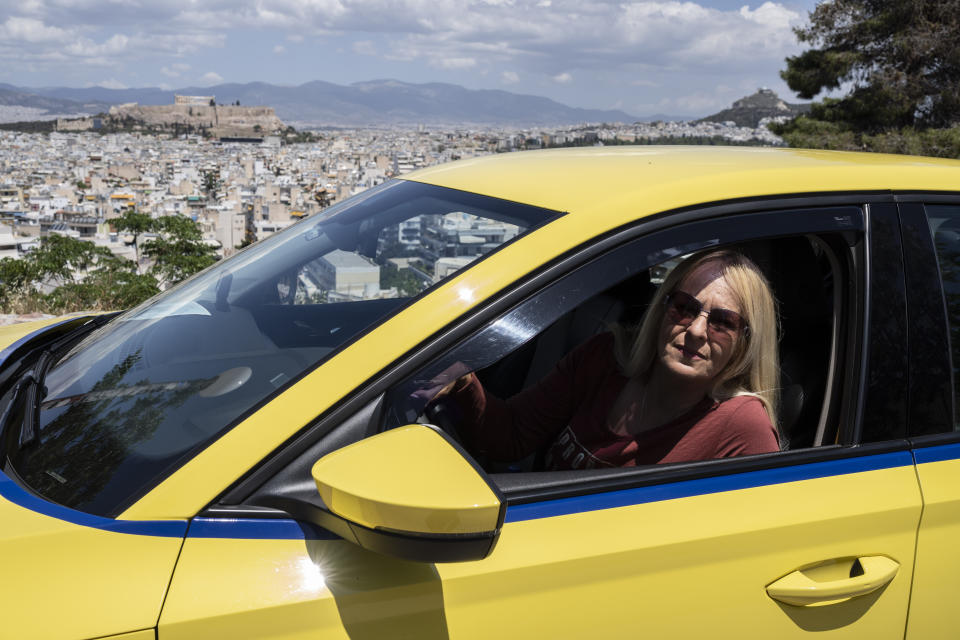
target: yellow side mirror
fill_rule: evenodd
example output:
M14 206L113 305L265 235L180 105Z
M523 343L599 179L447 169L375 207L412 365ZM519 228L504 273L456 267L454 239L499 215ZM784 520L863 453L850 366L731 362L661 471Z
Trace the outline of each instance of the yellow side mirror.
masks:
M312 521L368 549L403 558L432 562L475 560L488 556L495 544L505 515L505 502L500 493L476 464L445 432L429 425L407 425L365 439L326 455L314 464L312 473L325 509L298 510Z

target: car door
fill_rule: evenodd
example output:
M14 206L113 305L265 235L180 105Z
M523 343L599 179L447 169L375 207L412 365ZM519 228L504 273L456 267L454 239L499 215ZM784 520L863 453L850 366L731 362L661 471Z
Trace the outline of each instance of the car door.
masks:
M954 548L960 529L960 425L957 414L960 348L960 199L944 196L938 199L927 195L925 205L916 198L906 198L901 207L905 255L907 265L910 312L910 408L909 421L919 479L924 500L924 509L917 540L916 568L907 634L908 638L953 638L960 618L953 608L951 595L960 590L960 558Z
M885 373L905 367L905 292L896 207L888 203L836 206L836 199L807 202L803 209L788 201L703 209L672 224L661 219L602 238L503 294L358 391L334 413L264 463L192 521L160 621L158 637L473 637L684 636L791 637L816 632L833 637L901 637L905 628L921 499L905 433L906 391L903 379ZM805 371L816 396L800 411L794 450L746 458L597 472L537 472L487 466L487 475L507 498L506 517L495 550L483 560L454 563L411 562L369 552L310 525L285 518L274 499L315 493L308 470L321 455L382 429L418 419L419 408L405 405L410 389L457 361L476 368L514 362L524 347L549 343L552 327L571 322L564 314L588 307L597 294L697 249L730 244L766 248L773 261L789 246L803 246L812 263L791 265L782 293L793 296L789 337L800 354L816 352L818 365ZM829 312L826 333L805 327L804 284L831 289L821 302ZM536 353L522 357L530 368Z

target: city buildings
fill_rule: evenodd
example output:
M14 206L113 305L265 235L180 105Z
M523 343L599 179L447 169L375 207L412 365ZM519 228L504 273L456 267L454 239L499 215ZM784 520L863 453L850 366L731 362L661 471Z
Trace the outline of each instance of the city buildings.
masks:
M0 257L22 255L46 235L57 232L106 246L119 255L134 259L133 236L118 234L110 222L130 209L153 216L185 215L199 224L205 239L226 256L249 242L261 239L356 193L417 168L492 153L570 145L648 144L666 139L776 145L782 142L765 128L753 129L717 123L660 122L531 129L343 129L315 132L311 143L296 143L297 135L264 138L263 142L223 142L194 135L99 134L92 132L33 134L0 130ZM414 217L390 232L396 235L380 241L396 244L394 266L414 269L418 279L438 279L517 234L516 227L461 215ZM338 255L301 277L303 288L342 297L391 295L391 288L381 290L376 266ZM209 100L208 95L193 98L198 104Z

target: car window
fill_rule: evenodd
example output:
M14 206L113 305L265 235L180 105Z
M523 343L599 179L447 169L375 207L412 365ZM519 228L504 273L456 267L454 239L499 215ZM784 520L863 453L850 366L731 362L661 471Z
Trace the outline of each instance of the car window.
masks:
M954 399L954 430L960 430L960 416L957 408L960 403L960 206L952 205L927 205L929 223L939 264L940 274L948 319L951 350Z
M13 470L26 485L52 501L99 515L115 515L170 470L218 436L238 420L357 337L421 294L519 235L560 215L556 212L426 184L399 180L390 182L321 212L246 250L113 320L58 358L45 377L36 438L9 454Z
M391 428L410 422L431 422L453 433L463 441L486 469L491 472L538 471L571 466L551 467L551 456L570 453L572 468L591 468L589 456L576 457L577 444L561 425L544 438L537 432L535 442L525 442L526 433L508 447L516 459L506 459L502 450L493 454L470 443L474 439L461 431L472 422L462 415L471 407L444 400L466 384L481 384L486 393L505 399L535 390L566 358L577 357L577 368L591 357L567 355L585 350L614 350L613 334L640 322L669 272L689 254L705 248L731 248L751 258L767 276L779 305L779 331L776 354L781 363L776 380L778 400L775 409L778 416L781 449L795 449L835 443L839 433L828 428L830 411L836 411L836 377L830 367L838 339L839 318L844 292L837 288L838 251L833 250L839 238L800 235L773 239L756 239L727 246L716 239L664 245L652 240L605 257L573 273L507 313L394 387L387 395L382 428ZM561 404L565 398L547 395L536 408L520 406L521 412L543 412L544 405Z

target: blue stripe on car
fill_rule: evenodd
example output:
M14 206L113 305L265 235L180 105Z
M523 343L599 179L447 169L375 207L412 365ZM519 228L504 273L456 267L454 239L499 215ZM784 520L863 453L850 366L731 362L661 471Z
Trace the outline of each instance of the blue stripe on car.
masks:
M340 539L337 535L315 526L290 519L224 518L199 518L193 518L187 535L192 538L223 538L238 539L331 540Z
M504 522L517 522L674 499L783 483L913 465L911 453L904 451L772 469L594 494L521 505L508 506ZM195 518L188 533L190 537L248 539L336 539L331 533L328 538L312 536L326 532L292 520L220 519Z
M915 449L913 452L917 464L950 460L960 459L960 443L941 445Z
M89 514L47 501L28 492L3 473L0 473L0 495L7 500L24 508L59 520L82 526L119 533L163 537L184 537L187 527L187 522L183 520L151 521L118 520Z
M912 465L913 460L909 452L905 451L799 465L643 487L608 492L512 506L508 507L505 522L517 522L641 504L804 480Z
M910 451L902 451L771 469L593 494L508 507L505 522L518 522L722 492L913 465L914 458ZM54 504L30 494L0 472L0 495L12 502L32 511L79 525L121 533L150 536L243 539L302 539L333 540L339 537L322 529L290 519L220 518L193 518L187 531L186 521L142 521L116 520L88 514ZM915 450L917 463L960 458L960 443Z

